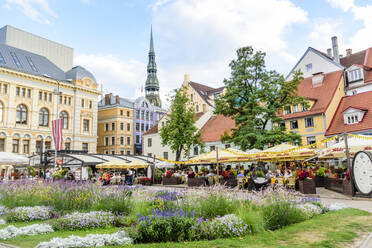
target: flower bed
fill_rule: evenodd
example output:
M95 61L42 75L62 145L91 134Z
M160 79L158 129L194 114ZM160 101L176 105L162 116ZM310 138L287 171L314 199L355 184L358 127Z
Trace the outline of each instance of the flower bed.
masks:
M47 220L53 217L52 209L50 207L40 206L36 206L34 207L17 207L8 211L6 215L6 219L9 221L21 221L25 222L37 220Z
M127 236L125 232L121 231L113 234L90 234L84 237L72 236L65 238L54 238L48 242L43 242L37 245L36 248L68 248L91 247L99 247L115 245L124 245L132 243L132 239Z
M12 225L9 226L3 229L0 229L0 240L4 240L14 238L12 237L27 235L25 236L30 236L47 233L54 232L53 228L49 225L45 224L36 224L32 225L18 228Z
M52 221L52 227L56 230L69 230L84 229L97 228L108 227L113 225L115 221L115 217L112 213L108 212L98 211L92 211L94 212L84 213L77 212L70 214L66 215Z

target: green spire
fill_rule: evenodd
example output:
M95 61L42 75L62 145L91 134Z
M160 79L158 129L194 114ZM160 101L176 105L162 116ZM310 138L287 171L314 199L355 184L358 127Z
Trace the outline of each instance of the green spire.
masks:
M151 28L150 43L150 48L149 53L151 53L155 54L153 42L152 25L151 24Z

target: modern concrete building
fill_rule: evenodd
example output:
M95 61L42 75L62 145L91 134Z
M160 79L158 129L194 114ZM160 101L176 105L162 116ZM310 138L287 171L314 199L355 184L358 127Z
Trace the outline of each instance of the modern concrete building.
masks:
M31 52L45 57L54 64L65 72L69 70L73 67L73 48L60 44L22 30L16 28L8 25L6 25L0 29L0 43L17 48Z

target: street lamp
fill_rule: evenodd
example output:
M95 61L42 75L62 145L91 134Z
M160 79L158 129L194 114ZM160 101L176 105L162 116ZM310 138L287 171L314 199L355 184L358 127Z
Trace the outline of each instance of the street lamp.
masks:
M59 97L62 93L59 88L60 83L57 79L58 85L56 90L55 88L53 92L56 96L57 94L56 105L56 119L57 121L59 117L58 108L59 104L58 102L60 97ZM57 151L57 145L55 141L55 152L54 163L54 167L56 167Z

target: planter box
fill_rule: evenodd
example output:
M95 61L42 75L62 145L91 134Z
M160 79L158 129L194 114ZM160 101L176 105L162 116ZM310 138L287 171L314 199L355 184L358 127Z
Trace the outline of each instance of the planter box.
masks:
M318 187L323 187L325 186L324 183L325 185L324 181L325 181L324 177L315 176L314 181L315 179L315 186Z
M143 181L145 180L140 180L140 184L146 186L151 186L152 184L152 180L147 180Z
M188 178L187 183L189 187L194 187L205 186L206 184L206 179L204 178Z
M338 178L331 178L325 177L325 188L331 190L341 193L343 193L343 180Z
M162 178L156 177L154 179L154 184L162 184Z
M352 182L351 180L344 179L343 182L343 193L346 195L350 196L354 196L354 192Z
M306 194L316 194L316 190L315 183L313 179L305 179L300 181L299 182L299 189L301 193Z
M226 187L230 187L233 188L237 186L237 179L233 178L229 179L220 179L220 184L226 186Z
M169 178L163 177L163 185L177 185L178 183L178 178L174 177Z

